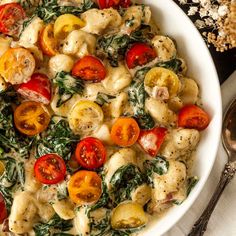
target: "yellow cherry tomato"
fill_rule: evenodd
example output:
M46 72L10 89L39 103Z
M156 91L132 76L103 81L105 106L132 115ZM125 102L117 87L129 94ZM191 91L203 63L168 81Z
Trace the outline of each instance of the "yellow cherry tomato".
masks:
M5 169L5 167L3 163L3 162L0 161L0 176L4 173Z
M57 54L58 52L58 42L56 38L54 37L53 30L53 24L48 24L48 25L44 27L40 34L39 41L39 43L40 47L44 54L48 55L49 56L53 56Z
M72 176L69 181L68 186L68 190L70 199L75 203L79 205L90 204L94 203L98 201L102 193L102 181L100 176L95 172L93 171L81 170L72 175Z
M90 134L100 126L102 122L104 117L103 112L100 106L97 104L91 101L85 100L81 101L80 101L73 106L69 114L68 119L70 127L73 131L74 133L84 135L88 135Z
M148 72L145 77L144 84L145 86L150 87L152 88L156 86L161 87L165 87L168 89L169 95L170 98L176 96L180 88L180 84L181 85L177 75L172 71L168 69L160 67L155 67L148 71Z
M10 83L13 84L18 84L25 83L29 81L34 71L35 67L35 60L31 53L27 49L21 48L10 48L1 56L0 61L0 72L1 76L5 79L5 81Z
M85 23L78 17L74 15L70 14L65 14L60 16L56 19L56 20L54 24L54 37L62 37L66 35L67 34L72 31L80 28L85 26Z
M136 228L144 225L148 222L148 218L142 207L142 206L137 203L129 201L121 203L112 211L111 221L111 224L113 229L119 229Z

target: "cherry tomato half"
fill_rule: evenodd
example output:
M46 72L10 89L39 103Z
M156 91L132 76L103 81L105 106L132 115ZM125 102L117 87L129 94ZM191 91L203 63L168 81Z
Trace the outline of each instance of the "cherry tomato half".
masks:
M35 69L35 60L29 50L22 48L9 48L0 58L0 72L1 76L5 79L5 81L10 83L11 84L20 84L29 81Z
M4 223L3 222L7 217L7 211L4 198L3 197L1 193L0 194L0 224Z
M31 101L26 101L28 102L24 102L17 107L14 113L14 122L16 127L20 132L29 136L32 136L38 134L47 128L48 125L50 121L50 116L45 107L41 104L37 102Z
M72 75L88 81L98 82L102 80L106 77L106 70L102 62L97 58L93 56L86 56L77 61L72 69Z
M128 51L126 55L126 62L129 69L131 69L137 66L145 65L146 64L151 61L157 56L155 50L145 43L135 43Z
M150 130L141 130L140 133L139 137L138 142L145 152L154 157L156 156L163 142L167 132L167 129L162 127L156 127Z
M112 127L111 132L111 138L115 144L119 145L120 146L125 147L133 145L137 140L139 136L140 132L139 126L135 120L136 119L125 117L121 117L123 118L118 118Z
M59 155L55 154L47 154L37 159L34 166L34 171L36 179L40 182L44 184L56 184L62 181L64 178L66 174L66 166L64 161Z
M1 33L9 35L14 36L19 33L19 30L21 26L21 24L26 15L23 8L22 8L20 4L16 3L9 3L0 6L0 31Z
M85 138L79 142L76 148L75 155L76 153L76 158L78 162L81 166L85 168L90 169L98 168L103 165L106 159L106 150L104 146L100 140L96 138L90 137L86 137L88 138Z
M180 127L191 128L196 129L200 131L203 130L209 125L210 121L209 115L202 109L199 107L195 105L186 105L179 111L178 118L178 126Z
M102 193L102 181L99 175L95 172L91 171L82 170L77 172L70 178L68 185L68 190L70 199L75 203L79 205L88 204L94 203L98 201Z
M98 4L100 8L101 9L113 7L111 8L117 8L121 7L126 8L130 6L131 5L131 1L129 0L98 0Z
M54 28L53 24L48 24L40 33L39 41L40 47L44 54L48 55L49 56L53 56L57 54L58 52L58 42L56 38L54 36Z
M50 103L51 95L51 85L49 80L47 76L43 74L39 73L34 73L36 74L33 74L30 80L26 83L21 84L18 88L17 91L18 92L24 97L30 100L43 103L44 104L48 104Z

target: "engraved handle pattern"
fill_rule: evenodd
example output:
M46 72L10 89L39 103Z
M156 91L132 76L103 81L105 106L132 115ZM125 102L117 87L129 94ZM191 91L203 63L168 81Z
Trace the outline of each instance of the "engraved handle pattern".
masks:
M222 173L220 180L214 193L211 199L206 208L200 217L195 223L190 232L188 235L189 236L202 236L206 230L207 229L207 225L211 215L219 199L225 188L232 179L234 177L236 170L236 163L234 162L228 162L225 166L225 167Z

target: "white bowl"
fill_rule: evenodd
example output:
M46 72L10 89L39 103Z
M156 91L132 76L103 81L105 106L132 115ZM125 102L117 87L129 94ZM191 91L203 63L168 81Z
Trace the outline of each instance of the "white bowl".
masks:
M172 37L176 40L178 48L178 54L186 60L188 67L188 75L196 80L200 87L202 99L204 107L211 117L211 122L209 126L201 135L201 140L196 153L196 159L194 163L193 174L199 176L200 180L188 197L181 205L172 208L161 218L154 218L140 234L140 235L151 236L157 236L163 234L176 224L178 220L182 217L191 206L199 195L209 175L215 160L221 133L222 115L222 107L219 81L213 61L206 45L198 31L190 20L182 10L171 0L142 0L138 1L148 5L151 7L153 17L163 33Z

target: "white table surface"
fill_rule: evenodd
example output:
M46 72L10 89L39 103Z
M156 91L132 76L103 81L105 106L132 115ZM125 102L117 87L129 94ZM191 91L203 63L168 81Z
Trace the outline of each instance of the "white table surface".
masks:
M206 184L201 193L196 201L190 209L172 229L163 236L184 236L188 234L192 226L201 214L206 206L215 189L221 174L221 172L227 160L227 157L222 145L220 144L216 161L213 167L212 171L208 180ZM210 219L206 233L203 235L208 236L236 236L236 176L227 187L221 197ZM236 70L224 83L221 87L223 108L227 107L228 103L236 96Z

